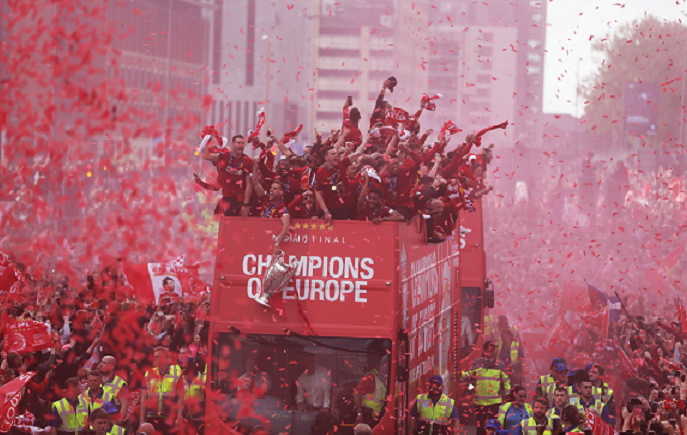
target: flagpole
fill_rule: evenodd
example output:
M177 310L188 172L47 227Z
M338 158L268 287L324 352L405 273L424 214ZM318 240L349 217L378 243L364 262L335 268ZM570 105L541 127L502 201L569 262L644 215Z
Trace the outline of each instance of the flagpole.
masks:
M630 316L622 301L616 290L614 293L618 299L626 315L631 322L634 327L635 325L632 316ZM610 311L609 309L609 313L610 315Z

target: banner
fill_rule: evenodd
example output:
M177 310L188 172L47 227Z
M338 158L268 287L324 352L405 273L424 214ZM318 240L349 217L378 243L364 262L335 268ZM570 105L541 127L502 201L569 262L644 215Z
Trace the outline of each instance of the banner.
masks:
M557 354L564 354L567 350L572 342L573 338L569 324L565 320L563 316L559 316L559 317L542 344L544 349L551 351Z
M391 124L394 122L404 123L408 121L410 117L408 112L398 107L394 107L391 112L386 115L387 124Z
M0 388L0 433L8 433L12 427L15 420L17 407L21 400L22 396L21 390L35 374L35 372L28 372L17 378Z
M129 421L129 419L133 417L135 411L141 396L141 389L133 391L130 391L128 395L128 400L129 400L124 421Z
M175 262L167 263L153 263L132 265L124 264L123 273L128 283L132 287L136 298L145 304L152 300L159 304L160 297L178 301L187 301L196 300L207 293L207 288L200 278L198 268L181 266Z
M47 328L46 324L30 320L24 321L15 321L9 324L6 329L5 342L7 345L6 352L28 353L49 348L52 346L52 341Z
M621 373L623 380L631 379L638 376L637 370L634 364L624 351L620 346L616 345L617 350L618 350Z
M608 339L609 315L609 309L605 308L591 313L579 313L580 319L584 322L583 326L587 328L591 331L600 336L602 340Z
M593 435L613 435L614 431L613 427L608 424L601 419L597 414L590 410L585 411L585 420L586 426L592 430Z

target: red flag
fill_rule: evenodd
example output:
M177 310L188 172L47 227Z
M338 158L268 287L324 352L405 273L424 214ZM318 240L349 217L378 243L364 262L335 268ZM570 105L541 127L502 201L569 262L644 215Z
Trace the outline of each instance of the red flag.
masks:
M260 134L261 129L265 122L265 115L264 108L261 108L257 113L258 120L253 130L249 131L249 135L247 139L245 140L249 141ZM256 146L254 144L253 149L256 149Z
M5 340L7 347L4 351L8 353L14 352L21 353L28 353L49 348L52 346L52 341L47 329L47 325L42 323L31 320L15 321L8 325Z
M544 349L551 351L557 354L565 352L574 338L571 333L570 326L565 320L563 316L559 316L559 317L542 344Z
M618 352L621 371L621 375L624 380L630 379L638 376L637 368L635 366L632 360L631 360L620 346L616 345Z
M435 111L436 109L436 104L432 101L443 97L443 95L439 93L437 93L436 95L430 96L426 94L423 94L421 101L421 106L425 109L431 111Z
M681 244L663 259L662 265L669 279L672 277L673 271L679 260L687 242L687 238L680 243Z
M561 311L585 311L590 304L589 298L589 294L586 287L581 286L571 282L565 282L563 293L561 299Z
M140 399L141 394L141 390L139 389L134 391L130 391L128 395L128 399L129 401L124 420L125 422L134 416Z
M687 331L687 314L684 307L679 298L677 300L677 304L678 318L680 323L681 329L681 331Z
M12 427L13 427L16 415L16 409L22 398L21 390L35 374L35 372L27 372L0 388L0 433L8 433Z
M584 321L586 327L596 334L600 336L603 340L607 339L609 322L609 311L607 307L603 309L589 313L579 313L579 317Z
M291 139L295 137L302 131L303 126L301 123L296 129L296 130L290 132L284 133L284 135L281 141L282 143L287 144Z
M613 427L608 424L601 419L602 418L590 410L585 413L586 426L592 430L593 435L613 435L614 431Z

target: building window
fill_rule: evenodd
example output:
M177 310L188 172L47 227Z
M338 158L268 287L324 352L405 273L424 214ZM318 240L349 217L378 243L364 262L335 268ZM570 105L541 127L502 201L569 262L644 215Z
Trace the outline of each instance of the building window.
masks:
M536 22L540 22L542 19L543 15L540 13L534 13L536 14L532 14L531 17L532 21Z
M477 78L477 83L483 84L486 83L490 83L490 76L486 75L479 75Z
M491 95L491 89L489 88L477 88L476 92L476 96L484 98L489 98Z
M491 32L487 32L483 34L483 41L485 42L492 43L493 41L493 33Z
M527 56L529 62L541 62L541 55L537 53L531 52L529 52Z
M480 68L483 70L490 70L492 69L492 65L491 62L481 62L481 64Z
M543 0L530 0L530 7L535 8L541 8Z
M527 70L528 75L540 74L541 72L541 68L538 66L529 66L528 65Z
M492 56L493 52L493 48L490 46L486 47L479 47L478 50L478 55L481 56Z
M541 44L541 42L540 40L530 39L532 40L528 40L528 46L532 49L538 49Z

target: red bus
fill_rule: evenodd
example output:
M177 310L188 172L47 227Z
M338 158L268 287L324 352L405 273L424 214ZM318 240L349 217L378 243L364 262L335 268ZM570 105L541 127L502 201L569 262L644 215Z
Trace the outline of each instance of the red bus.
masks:
M459 384L456 375L469 361L471 350L477 343L482 316L481 304L484 278L472 280L461 269L484 272L482 267L470 268L460 258L481 229L476 228L465 237L466 248L461 251L459 233L445 243L428 245L423 220L417 217L409 223L386 222L380 225L353 221L335 221L332 225L304 220L292 220L292 229L282 246L288 262L298 260L296 275L279 294L283 310L266 308L253 300L259 295L263 276L270 263L274 237L282 230L279 220L227 218L221 220L211 308L206 416L208 433L226 433L229 428L245 433L258 424L275 434L307 434L335 418L343 435L352 433L357 415L353 392L365 374L377 373L385 401L374 428L374 434L407 433L408 407L426 387L430 376L437 374L444 376L444 392L457 400ZM313 386L309 397L302 390ZM470 286L462 288L461 279ZM273 307L280 304L273 297Z

